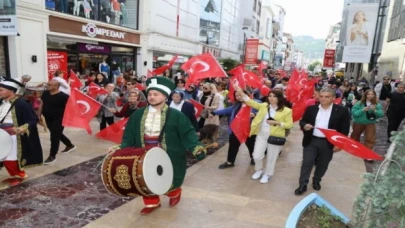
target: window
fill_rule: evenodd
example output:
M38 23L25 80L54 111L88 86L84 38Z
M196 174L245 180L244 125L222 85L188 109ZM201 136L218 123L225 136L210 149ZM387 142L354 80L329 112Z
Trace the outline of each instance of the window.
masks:
M391 20L388 37L388 41L391 41L399 39L404 36L402 29L400 25L404 23L405 17L405 15L403 13L404 8L403 5L403 0L395 0L393 8Z
M259 35L260 27L260 20L257 20L256 23L256 31L257 35Z
M253 11L256 12L257 6L257 0L254 0L253 3L254 4L253 7Z
M93 20L107 23L130 28L134 29L138 29L138 20L139 4L139 0L71 0L45 0L46 9L68 14Z
M199 39L200 43L202 43L213 46L219 46L220 40L221 20L221 16L222 0L201 0L200 7L200 28Z
M259 0L258 5L257 13L260 17L261 16L261 12L262 4Z

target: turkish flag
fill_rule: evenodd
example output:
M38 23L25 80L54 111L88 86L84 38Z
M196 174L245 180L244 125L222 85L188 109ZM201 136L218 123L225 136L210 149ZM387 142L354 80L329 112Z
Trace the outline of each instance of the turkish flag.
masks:
M181 70L182 69L188 73L192 79L193 80L198 80L206 78L212 78L227 77L226 73L218 62L212 55L211 53L203 53L205 54L198 55L193 57L181 66Z
M70 79L70 85L72 89L77 89L75 88L79 89L83 87L83 85L79 78L78 77L74 72L73 70L70 70L70 76L69 81Z
M259 64L258 71L258 75L259 77L263 77L264 76L263 69L264 71L267 67L267 66L263 61Z
M268 87L264 85L262 85L260 91L261 95L267 97L271 91L272 90Z
M97 138L102 139L113 142L119 144L122 142L123 135L125 128L126 125L128 121L128 118L125 118L113 124L102 130L95 135Z
M230 125L231 130L238 139L241 144L245 143L248 137L249 137L250 129L250 118L251 108L246 105L244 103L234 119Z
M195 111L195 117L198 118L199 118L204 108L204 106L198 102L193 99L190 99L189 102L193 104Z
M144 91L146 89L144 85L140 83L136 83L135 88L136 88L141 91Z
M159 75L163 74L166 70L171 68L174 64L179 55L177 53L167 64L163 66L152 71L153 74L155 75Z
M251 86L253 88L261 88L262 84L258 76L252 72L250 71L245 70L243 73L243 77L245 80L247 85Z
M342 104L342 101L343 97L342 96L338 98L337 97L334 101L334 104L338 105Z
M88 86L88 94L90 97L95 98L99 95L104 94L109 94L109 92L103 88L93 82L91 82Z
M293 102L292 108L293 122L300 121L303 116L306 109L306 107L305 103L306 99L301 99L294 103Z
M153 77L154 75L152 71L148 69L147 72L147 78Z
M359 142L344 135L340 133L335 130L318 128L325 136L328 140L331 143L335 146L355 156L359 157L363 159L379 160L383 160L383 157L382 157L373 151L363 145Z
M99 111L102 105L100 103L76 89L72 89L71 94L69 97L65 110L63 118L62 125L66 127L71 127L85 129L87 130L88 134L92 133L89 123L96 115Z

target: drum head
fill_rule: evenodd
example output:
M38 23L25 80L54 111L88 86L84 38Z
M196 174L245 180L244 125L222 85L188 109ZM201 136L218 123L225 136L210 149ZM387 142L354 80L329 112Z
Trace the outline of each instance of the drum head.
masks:
M162 195L166 193L170 190L173 180L173 168L172 163L166 151L158 147L156 147L151 149L146 153L143 164L143 172L144 178L146 185L152 193L158 195Z
M0 146L1 144L0 153L0 160L2 160L8 156L13 148L13 141L10 135L5 130L1 129L0 130Z

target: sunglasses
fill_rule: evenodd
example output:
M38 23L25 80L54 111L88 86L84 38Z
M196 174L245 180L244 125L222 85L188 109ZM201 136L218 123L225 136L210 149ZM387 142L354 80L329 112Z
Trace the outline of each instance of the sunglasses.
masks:
M204 87L203 88L204 90L208 90L210 88Z

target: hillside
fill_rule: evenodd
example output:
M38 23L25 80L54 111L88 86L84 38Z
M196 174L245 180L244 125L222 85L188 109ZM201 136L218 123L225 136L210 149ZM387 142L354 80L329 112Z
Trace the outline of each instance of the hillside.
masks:
M325 40L321 39L316 39L310 36L293 36L293 38L295 45L295 50L299 50L304 52L304 56L310 60L319 59L323 59L324 52L325 46Z

